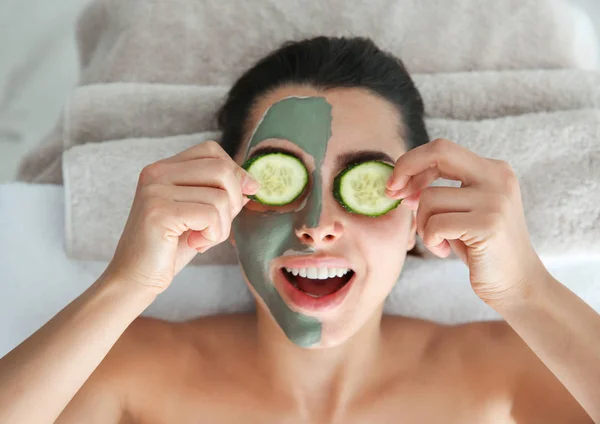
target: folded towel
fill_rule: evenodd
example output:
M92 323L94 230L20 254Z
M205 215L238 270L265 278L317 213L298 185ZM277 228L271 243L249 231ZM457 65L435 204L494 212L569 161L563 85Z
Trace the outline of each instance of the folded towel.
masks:
M88 287L106 268L106 262L80 261L68 259L63 248L63 187L50 185L20 184L0 184L0 205L10 204L10 208L4 208L0 217L0 278L2 282L2 295L0 299L0 358L39 328L68 303ZM469 284L467 269L459 260L440 260L426 261L412 257L407 260L399 282L388 296L385 306L386 313L410 316L451 324L499 318L495 312L475 296ZM204 266L184 268L169 289L158 297L143 315L170 320L185 320L200 316L251 310L254 304L252 296L243 282L239 266ZM600 312L600 256L593 258L541 258L553 275L596 310Z
M142 82L198 85L229 84L255 61L288 40L296 40L318 35L361 35L370 37L381 47L402 57L410 71L417 73L429 73L483 70L570 68L592 69L598 65L597 40L592 24L582 11L566 0L506 0L500 1L462 0L446 1L394 0L303 2L292 0L264 0L260 2L229 0L192 1L188 0L93 0L77 26L84 84L103 82Z
M128 216L140 172L145 165L170 156L206 140L218 139L219 133L207 133L152 139L144 138L102 143L92 143L75 147L65 152L63 163L65 198L65 239L67 254L75 259L94 260L111 260ZM223 243L203 254L198 256L193 263L211 265L236 264L235 249L228 243Z
M215 112L221 104L229 88L221 86L199 86L133 83L92 84L76 88L66 103L63 120L41 145L27 155L21 165L19 179L32 182L61 183L61 152L77 144L143 137L159 137L192 134L216 129L214 118ZM527 113L600 107L600 72L579 70L532 70L528 71L479 72L426 75L415 75L414 79L422 94L428 117L466 120L491 118Z
M432 135L449 138L483 156L508 160L519 177L527 221L533 244L539 253L546 255L600 253L600 151L598 140L600 132L600 110L583 110L533 114L480 121L468 121L429 119L427 123ZM208 139L218 139L218 132L162 138L143 138L95 143L76 146L65 152L63 166L65 183L67 250L72 257L85 259L109 259L112 255L126 220L140 170L146 165ZM225 243L196 258L195 264L222 264L237 263L232 248Z
M454 140L482 156L505 160L511 164L519 178L527 223L534 247L542 254L585 254L591 252L600 253L600 110L583 110L533 114L473 122L446 120L429 120L427 124L432 137L443 137Z
M361 35L370 37L380 46L402 58L412 73L451 72L485 70L572 68L593 69L598 67L597 38L593 27L582 11L566 0L507 0L491 3L478 0L461 0L433 3L414 0L375 0L367 2L352 2L333 0L323 3L271 0L256 3L231 0L207 0L200 2L185 0L92 0L79 20L77 35L82 70L81 85L115 82L139 82L196 86L229 85L257 60L284 42L319 35ZM65 132L70 132L68 123L59 125L23 161L18 172L18 180L42 183L61 183L60 160ZM449 107L456 108L456 102L450 100ZM512 100L507 106L519 104ZM432 100L440 100L437 93ZM123 138L109 137L104 140Z

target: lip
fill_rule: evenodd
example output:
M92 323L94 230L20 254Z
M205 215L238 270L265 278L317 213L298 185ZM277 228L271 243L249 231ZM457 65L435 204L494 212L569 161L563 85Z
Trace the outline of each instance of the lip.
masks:
M353 269L347 259L327 256L319 257L305 257L299 256L296 257L281 258L283 259L277 263L279 268L307 268L314 267L343 268Z
M342 288L335 292L318 298L314 298L298 289L289 282L284 274L284 269L280 267L276 270L274 282L277 289L287 304L295 311L308 315L330 311L338 307L344 302L350 291L357 276L355 271L351 278ZM313 259L308 266L316 266ZM348 266L341 264L339 267L349 268ZM299 266L294 264L294 267L304 267L305 265ZM285 266L290 267L288 261ZM339 265L331 265L331 267Z

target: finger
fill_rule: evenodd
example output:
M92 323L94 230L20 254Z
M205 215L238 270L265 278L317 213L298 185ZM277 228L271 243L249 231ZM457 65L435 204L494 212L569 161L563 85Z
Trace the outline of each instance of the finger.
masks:
M195 203L207 205L214 207L218 212L221 228L227 228L235 216L241 209L233 211L231 204L231 197L225 190L209 187L181 186L177 186L161 184L154 184L143 188L144 194L148 197L158 197L166 199L170 201L181 203ZM217 242L219 237L214 229L207 229L203 234L207 241L212 243ZM200 243L196 235L194 237L195 244Z
M417 175L410 178L406 186L402 190L396 191L392 191L386 188L386 194L390 197L396 199L404 199L423 190L440 177L439 168L430 168L425 171Z
M452 250L448 241L444 240L443 242L436 246L426 246L429 251L430 251L437 256L441 258L446 258L451 254Z
M445 240L459 240L468 245L472 245L479 240L484 238L483 229L474 213L456 212L451 213L443 213L432 216L428 221L422 234L423 243L428 247L433 247L438 246Z
M180 238L178 244L178 251L176 257L174 275L177 275L196 255L198 253L196 249L192 248L188 245L188 239L189 235L194 231L188 229Z
M431 216L442 213L451 212L470 212L480 206L484 206L483 203L489 198L485 194L476 189L467 187L466 188L446 187L430 187L423 191L420 197L417 213L417 231L419 235L422 235L426 225Z
M221 235L219 236L210 228L205 232L201 234L203 238L208 239L208 243L202 244L202 246L198 245L201 241L198 234L192 236L192 241L196 248L211 244L222 242L229 236L229 228L234 217L240 212L241 208L231 206L231 197L225 190L206 187L193 187L171 186L173 195L173 200L180 202L193 202L205 204L213 206L218 212L220 220Z
M195 250L199 253L204 253L209 248L218 244L220 244L216 242L208 240L203 236L201 232L193 231L189 236L187 240L187 245Z
M214 142L206 142L201 145L195 146L175 156L154 163L145 167L140 176L140 185L145 185L157 182L165 182L172 171L173 165L182 164L189 162L193 162L199 169L203 169L207 166L200 160L221 160L224 162L216 162L226 169L231 169L241 184L243 192L249 195L256 194L259 188L259 185L248 172L241 167L227 155L219 145Z
M198 245L204 245L208 242L215 244L222 239L223 233L227 231L222 228L222 219L219 212L215 206L207 204L183 202L172 202L167 209L163 224L170 228L181 230L179 237L191 229L191 231L188 237L188 245L194 249Z
M418 210L418 208L422 192L418 192L416 193L403 199L402 200L401 205L402 205L410 210Z
M213 140L202 142L187 149L175 155L159 161L165 163L171 163L182 162L190 160L205 158L228 159L232 159L217 142Z
M431 142L411 150L401 156L395 164L394 171L387 184L387 188L391 191L398 191L404 188L411 178L431 168L438 168L440 178L461 181L463 186L468 186L480 181L485 178L487 161L483 158L463 147L446 139L437 139Z
M258 190L258 184L251 175L247 172L232 159L216 141L206 141L190 148L170 158L163 160L164 163L174 163L190 161L201 159L220 159L224 160L233 167L235 174L242 185L245 194L255 194Z
M198 159L185 162L181 162L165 165L169 168L160 179L160 183L181 186L209 187L224 190L231 197L232 214L237 214L243 205L242 172L236 172L237 165L230 163L221 159Z
M173 173L173 178L170 183L181 185L198 185L196 182L198 178L207 178L208 184L203 184L218 188L230 189L241 196L242 193L248 195L256 194L259 188L259 185L248 172L231 160L215 159L210 159L193 160L171 165L178 168L178 174Z
M177 202L192 202L205 204L214 206L218 210L221 221L224 227L233 220L236 215L240 212L241 208L237 209L231 205L231 197L227 191L221 189L206 187L167 186L170 193L171 199Z
M467 254L467 248L463 241L457 240L448 240L449 244L452 250L456 255L460 259L466 264L468 265Z

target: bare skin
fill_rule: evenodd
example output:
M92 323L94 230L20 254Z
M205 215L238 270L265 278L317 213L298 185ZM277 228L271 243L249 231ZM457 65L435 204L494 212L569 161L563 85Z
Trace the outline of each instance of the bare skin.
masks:
M102 276L84 293L0 361L0 422L5 423L283 423L362 423L369 422L438 423L579 423L600 422L600 315L548 273L529 243L516 177L504 162L482 158L445 139L405 152L393 108L372 94L350 89L323 92L307 87L285 87L261 99L250 119L255 124L269 104L288 96L326 96L333 107L332 136L323 166L323 213L317 228L297 228L297 237L320 253L352 258L360 295L349 297L332 313L316 317L328 320L330 331L323 331L323 346L302 349L287 338L255 291L257 313L210 317L180 324L137 318L171 283L174 277L195 255L229 239L231 222L247 204L258 188L239 166L243 157L231 158L215 143L204 143L149 166L141 173L130 215L114 257ZM500 314L506 321L449 326L401 317L382 316L382 305L402 267L401 253L412 249L417 233L431 252L445 258L452 251L469 266L471 287L481 300ZM338 155L358 150L367 143L397 160L387 195L405 199L402 207L376 220L349 214L334 201L330 188ZM463 182L461 189L428 187L439 176ZM295 148L289 140L270 140L281 147ZM298 151L298 157L309 163L306 152ZM392 251L395 260L380 260Z
M333 385L314 390L312 398L299 402L293 387L282 383L269 362L261 358L257 344L257 318L255 314L239 314L205 318L181 324L175 324L149 319L137 319L79 393L58 422L70 423L91 412L101 415L108 405L99 403L96 395L99 385L108 384L114 390L111 403L120 410L120 423L225 423L236 422L259 423L361 423L369 422L440 423L509 423L518 422L563 423L592 423L576 401L505 322L486 322L447 327L426 321L383 315L378 336L377 352L356 367L347 378L361 378L361 392L343 394ZM314 374L318 367L310 362L295 372ZM282 343L288 342L278 328L272 328L273 334ZM541 386L544 395L536 394Z

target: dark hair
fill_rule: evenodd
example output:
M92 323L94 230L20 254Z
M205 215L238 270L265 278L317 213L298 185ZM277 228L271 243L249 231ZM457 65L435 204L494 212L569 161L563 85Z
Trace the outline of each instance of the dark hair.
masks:
M222 132L221 145L231 157L235 156L241 146L246 129L248 118L252 107L260 97L282 86L292 84L307 85L320 89L327 89L343 87L363 88L389 101L398 110L407 142L407 150L428 142L428 136L424 121L424 108L421 96L400 59L379 49L370 39L359 37L350 38L322 36L301 41L285 43L282 47L262 59L240 77L231 89L224 104L219 111L217 116L219 128Z

